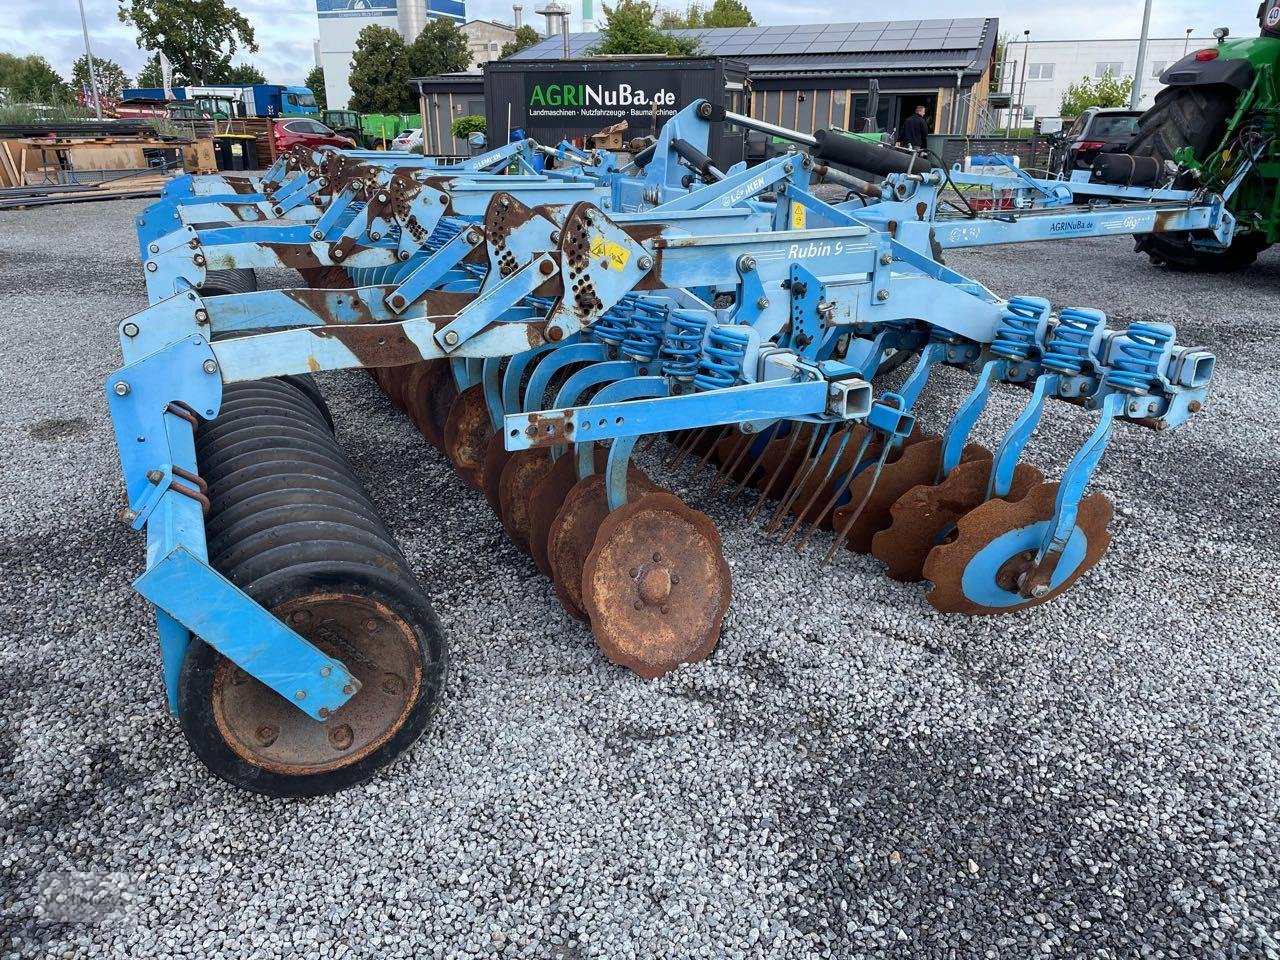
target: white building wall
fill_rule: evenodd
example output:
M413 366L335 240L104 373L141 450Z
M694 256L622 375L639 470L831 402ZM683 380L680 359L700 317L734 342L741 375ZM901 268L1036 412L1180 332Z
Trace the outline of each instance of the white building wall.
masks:
M460 25L466 20L465 3L459 0L343 0L316 0L318 23L318 61L324 69L327 103L331 109L346 109L351 95L348 81L351 61L359 33L365 27L373 25L396 29L408 43L414 40L432 16L448 16Z
M1114 72L1118 78L1133 76L1136 68L1139 40L1039 41L1033 39L1030 43L1019 41L1008 44L1006 79L1000 89L1010 93L1015 104L1020 102L1024 61L1026 65L1025 100L1022 125L1030 128L1035 119L1059 117L1061 100L1068 86L1086 77L1092 79L1102 75L1107 64L1119 67ZM1160 89L1159 74L1186 54L1215 45L1213 38L1185 37L1153 39L1149 40L1140 105L1142 109L1149 108ZM1016 115L1011 126L1019 126Z

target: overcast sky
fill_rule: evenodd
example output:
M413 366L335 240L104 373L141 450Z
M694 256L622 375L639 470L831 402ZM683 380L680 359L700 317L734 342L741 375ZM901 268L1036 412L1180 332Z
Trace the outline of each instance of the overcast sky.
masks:
M892 5L894 19L920 19L954 15L999 17L1001 31L1016 34L1030 28L1033 39L1135 38L1141 30L1142 0L1061 0L1055 3L1028 3L1024 0L975 0L964 5L963 13L931 0L897 0ZM261 68L271 82L299 83L314 63L312 40L317 36L314 0L231 0L253 23L261 51L248 57ZM0 50L20 54L41 53L66 77L74 59L84 51L75 0L0 0ZM1196 36L1207 36L1215 26L1228 25L1236 36L1256 33L1256 0L1154 0L1152 36L1181 37L1187 27L1195 27ZM147 56L136 47L133 30L117 21L115 0L84 0L94 54L115 59L132 75ZM760 24L832 22L832 0L745 0ZM474 18L511 19L511 5L503 0L468 0L468 14ZM884 3L855 2L839 5L851 21L884 19ZM582 0L566 0L578 15ZM525 0L526 16L538 4Z

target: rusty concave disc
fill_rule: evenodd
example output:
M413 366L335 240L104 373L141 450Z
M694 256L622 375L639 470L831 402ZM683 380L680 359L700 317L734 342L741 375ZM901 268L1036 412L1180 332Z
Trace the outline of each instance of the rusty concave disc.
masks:
M598 645L610 660L648 678L662 676L681 664L704 660L715 647L731 597L731 574L722 552L720 538L711 520L669 493L650 493L613 511L602 522L583 572L583 601Z
M453 404L446 422L444 434L444 451L462 480L473 489L483 489L481 475L488 441L493 432L482 385L476 384L464 390Z

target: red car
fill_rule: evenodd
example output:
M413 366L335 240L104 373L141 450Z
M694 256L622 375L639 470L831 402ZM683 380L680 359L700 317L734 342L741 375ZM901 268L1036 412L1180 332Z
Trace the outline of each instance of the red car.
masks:
M345 149L353 148L355 144L348 138L337 135L333 130L321 123L310 119L294 117L276 120L273 127L273 133L277 154L299 145L310 147L329 146Z

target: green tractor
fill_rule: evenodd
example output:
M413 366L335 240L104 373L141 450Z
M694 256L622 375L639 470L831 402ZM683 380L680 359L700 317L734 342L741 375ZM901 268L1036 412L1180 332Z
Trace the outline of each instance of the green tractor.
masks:
M1218 46L1194 52L1166 70L1159 79L1167 85L1140 121L1138 134L1127 151L1134 157L1150 157L1163 165L1172 164L1180 170L1176 186L1188 189L1202 188L1228 197L1228 208L1238 221L1233 242L1226 248L1196 234L1153 234L1137 238L1136 246L1156 263L1183 272L1226 272L1251 265L1262 251L1280 240L1280 0L1266 0L1259 7L1260 36L1229 41L1226 28L1215 30Z
M367 147L366 139L362 131L362 118L358 112L351 110L338 110L324 110L321 117L321 122L332 129L337 135L348 138L359 148Z

